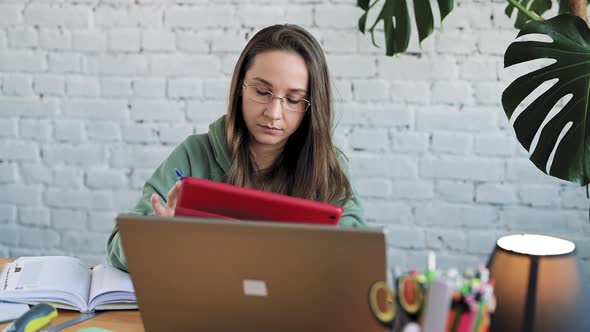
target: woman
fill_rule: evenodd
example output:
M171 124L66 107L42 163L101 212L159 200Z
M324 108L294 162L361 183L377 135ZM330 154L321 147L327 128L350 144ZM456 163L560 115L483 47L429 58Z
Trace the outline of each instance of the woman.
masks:
M135 208L134 213L167 216L173 215L179 188L174 168L181 169L190 176L344 206L344 213L338 225L346 227L365 227L362 207L352 188L343 154L333 145L331 91L327 65L319 43L305 29L292 25L275 25L259 31L248 43L239 58L233 73L227 114L210 125L208 134L192 135L179 145L158 168L144 186L142 198ZM126 261L116 226L108 241L108 255L112 265L126 270Z

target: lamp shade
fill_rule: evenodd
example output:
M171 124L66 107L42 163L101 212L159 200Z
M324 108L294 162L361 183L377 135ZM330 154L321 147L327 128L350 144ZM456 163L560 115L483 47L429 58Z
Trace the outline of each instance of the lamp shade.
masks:
M525 235L510 235L499 239L491 256L488 265L490 276L495 282L496 309L491 321L491 331L588 331L588 318L583 315L588 309L585 305L583 280L575 253L575 246L572 242L550 236L523 234Z

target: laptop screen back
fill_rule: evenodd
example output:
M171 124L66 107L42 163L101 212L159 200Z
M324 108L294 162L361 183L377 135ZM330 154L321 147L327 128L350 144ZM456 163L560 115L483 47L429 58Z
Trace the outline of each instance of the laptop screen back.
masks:
M259 331L300 330L386 331L370 313L368 301L369 288L375 281L386 280L385 241L383 232L364 230L347 230L324 226L312 226L284 224L120 215L117 220L140 310L146 331L179 330L212 331L252 330Z

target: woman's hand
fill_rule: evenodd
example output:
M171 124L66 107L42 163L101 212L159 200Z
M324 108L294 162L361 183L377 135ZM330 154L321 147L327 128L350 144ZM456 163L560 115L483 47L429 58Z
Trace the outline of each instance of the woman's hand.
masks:
M175 185L171 188L167 195L167 201L166 206L162 206L160 202L159 196L154 192L150 198L151 205L155 215L158 216L174 216L174 211L176 206L178 195L180 188L180 181L177 181Z

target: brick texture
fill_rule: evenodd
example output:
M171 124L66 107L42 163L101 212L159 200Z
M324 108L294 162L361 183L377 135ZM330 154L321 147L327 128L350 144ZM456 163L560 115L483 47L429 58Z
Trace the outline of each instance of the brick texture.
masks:
M525 231L559 235L580 243L577 249L589 268L590 238L585 189L547 176L534 167L518 143L501 106L501 92L513 78L503 70L503 52L518 33L504 13L505 1L459 0L444 24L419 46L414 38L408 54L386 58L383 48L372 47L369 35L357 32L357 22L362 12L353 1L284 0L280 1L76 1L48 0L40 1L4 1L0 6L0 231L0 255L73 254L94 263L104 261L107 237L114 224L114 216L131 208L139 198L143 183L178 143L191 134L206 132L208 125L226 111L231 74L239 53L256 31L273 23L296 23L311 31L323 46L333 83L337 142L347 155L354 184L361 196L369 224L387 230L389 263L402 269L423 267L428 249L439 252L441 268L485 262L497 237L505 233ZM376 32L377 43L383 45L383 32Z

